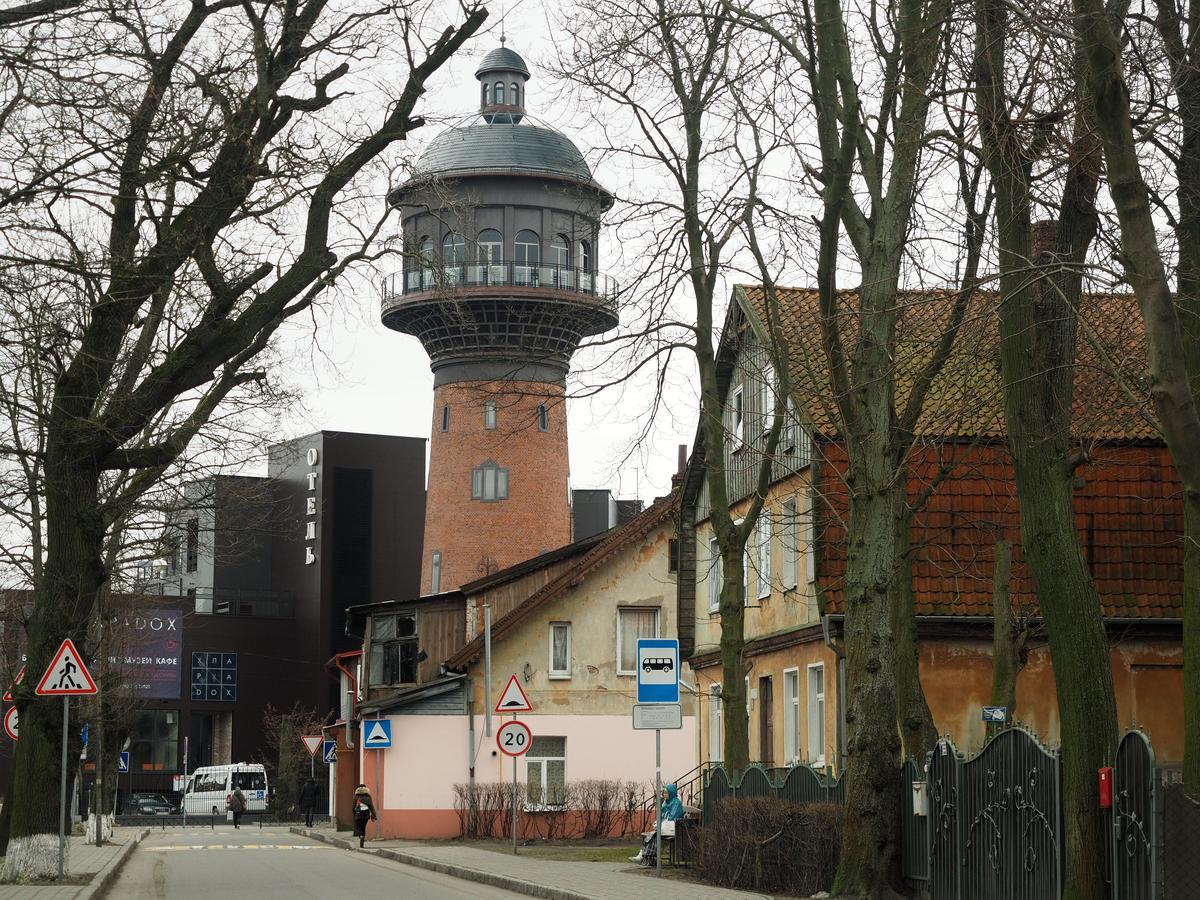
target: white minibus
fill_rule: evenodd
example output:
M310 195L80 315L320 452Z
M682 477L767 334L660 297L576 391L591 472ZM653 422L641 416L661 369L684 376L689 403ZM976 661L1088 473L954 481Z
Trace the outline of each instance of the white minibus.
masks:
M247 800L247 812L261 812L267 809L268 788L266 773L263 764L237 763L228 765L201 767L189 776L180 807L190 815L210 814L224 817L228 801L235 789L240 789Z

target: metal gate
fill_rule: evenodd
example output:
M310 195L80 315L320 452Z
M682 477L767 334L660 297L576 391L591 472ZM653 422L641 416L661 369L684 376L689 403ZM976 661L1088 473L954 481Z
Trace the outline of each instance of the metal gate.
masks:
M1113 769L1112 828L1112 897L1116 900L1156 900L1161 896L1162 880L1159 833L1161 814L1160 778L1156 769L1154 753L1148 738L1140 732L1130 731L1119 743Z
M929 862L927 869L932 900L960 900L961 844L961 827L958 812L960 787L962 776L962 759L949 739L942 738L931 753L927 768L927 790L929 794L928 826L929 832L928 844Z

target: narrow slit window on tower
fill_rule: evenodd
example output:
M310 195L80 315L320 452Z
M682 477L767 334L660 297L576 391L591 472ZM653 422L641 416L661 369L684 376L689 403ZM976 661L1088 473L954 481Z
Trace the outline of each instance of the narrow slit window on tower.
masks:
M484 427L489 430L497 428L497 413L496 402L493 400L487 400L484 406Z
M506 101L505 98L505 84L501 81L497 81L494 88L495 94L495 103L498 105L504 105Z
M488 502L507 499L508 495L508 469L500 467L495 461L489 459L480 466L474 468L472 472L472 499Z
M513 81L510 86L511 94L511 101L512 105L520 105L519 94L519 82Z
M441 550L433 552L431 562L431 593L440 593L442 558Z
M442 406L441 419L441 432L449 432L450 414L450 408L448 404Z
M482 105L486 106L490 104L490 85L485 82L482 85Z
M540 404L538 408L538 424L539 430L544 432L548 430L548 412L546 404Z

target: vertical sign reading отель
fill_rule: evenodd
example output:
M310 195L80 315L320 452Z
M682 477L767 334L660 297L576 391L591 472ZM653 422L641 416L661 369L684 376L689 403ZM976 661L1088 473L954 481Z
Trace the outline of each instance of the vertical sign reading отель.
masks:
M316 521L318 501L317 490L319 451L314 447L308 449L306 455L306 461L311 470L306 474L307 486L307 493L305 499L305 534L304 561L305 565L313 565L316 561Z

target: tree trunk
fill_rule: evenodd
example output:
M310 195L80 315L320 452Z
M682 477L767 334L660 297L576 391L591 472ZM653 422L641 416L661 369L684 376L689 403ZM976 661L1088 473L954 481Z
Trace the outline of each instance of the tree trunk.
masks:
M87 658L84 627L106 576L101 561L104 535L95 469L66 451L61 425L48 442L46 497L48 549L45 571L27 626L27 677L13 691L20 713L21 735L14 752L14 770L22 773L10 790L13 807L9 842L0 880L55 878L57 871L62 724L62 701L57 698L37 698L32 693L63 638L70 637ZM68 758L78 759L80 741L76 728L70 729Z
M745 660L743 655L745 606L743 585L744 571L744 549L734 548L722 553L722 582L720 595L722 684L721 692L724 762L729 769L744 770L749 762L748 721Z
M1011 543L1007 541L997 541L994 550L992 602L993 614L993 676L991 694L991 705L1005 707L1006 723L989 723L988 732L989 737L999 731L1005 724L1015 722L1017 676L1022 667L1025 641L1023 627L1019 634L1011 604L1010 593L1011 569Z
M845 618L847 677L846 717L848 728L845 810L841 858L833 893L872 898L894 896L889 884L897 848L896 836L899 796L900 739L897 727L896 643L892 629L891 587L895 576L895 503L886 452L852 462L853 479L849 512Z
M1184 590L1183 612L1184 692L1184 753L1183 776L1185 791L1200 802L1200 592L1200 503L1189 496L1185 506Z
M896 644L895 667L898 725L902 740L904 756L922 763L926 755L936 744L938 732L921 683L915 615L915 598L912 583L912 549L910 543L911 518L904 494L897 492L898 509L895 522L895 545L896 563L892 591L892 626Z

